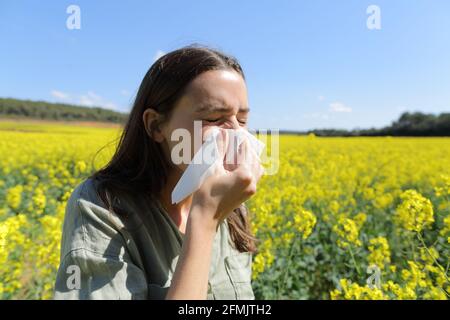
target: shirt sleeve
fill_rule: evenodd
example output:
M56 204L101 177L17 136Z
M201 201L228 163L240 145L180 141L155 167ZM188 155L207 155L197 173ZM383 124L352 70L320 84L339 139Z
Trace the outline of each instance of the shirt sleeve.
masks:
M131 257L127 246L132 240L124 235L123 226L118 218L113 216L106 210L95 194L91 184L84 183L78 186L73 192L66 205L61 245L60 264L57 272L54 290L54 299L81 299L85 300L96 299L148 299L148 288L145 273L135 262Z
M87 300L147 299L147 290L146 279L142 270L130 262L111 256L107 256L82 248L72 251L65 256L60 265L56 278L54 299Z

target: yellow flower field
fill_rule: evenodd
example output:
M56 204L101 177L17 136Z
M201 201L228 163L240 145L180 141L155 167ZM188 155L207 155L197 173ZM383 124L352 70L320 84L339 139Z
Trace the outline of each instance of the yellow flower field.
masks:
M278 174L263 177L258 187L258 193L247 203L252 212L252 227L259 240L259 252L254 256L253 271L253 286L258 299L448 299L450 293L449 270L450 240L450 138L332 138L281 136ZM52 297L52 288L59 259L59 249L65 202L75 186L91 172L106 162L111 155L120 129L44 123L18 123L2 121L0 125L0 299L48 299ZM93 159L97 151L108 144L105 148Z

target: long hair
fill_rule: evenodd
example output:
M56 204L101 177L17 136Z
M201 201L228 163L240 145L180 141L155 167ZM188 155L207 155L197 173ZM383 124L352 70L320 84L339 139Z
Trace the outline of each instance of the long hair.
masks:
M203 46L192 44L166 54L158 59L150 68L144 77L137 94L134 104L124 127L114 154L109 162L102 168L90 176L98 181L98 192L100 197L112 213L120 214L120 200L118 195L124 192L131 195L142 192L154 196L158 195L166 183L170 167L169 160L164 155L161 144L156 142L147 134L143 120L143 112L150 107L157 111L165 120L169 117L178 99L182 96L187 85L197 76L204 72L211 70L233 70L239 73L246 80L242 69L236 58L216 50ZM243 203L239 208L235 209L227 218L231 239L236 249L241 252L256 252L256 239L252 234L250 229L249 212ZM155 130L156 123L150 130Z

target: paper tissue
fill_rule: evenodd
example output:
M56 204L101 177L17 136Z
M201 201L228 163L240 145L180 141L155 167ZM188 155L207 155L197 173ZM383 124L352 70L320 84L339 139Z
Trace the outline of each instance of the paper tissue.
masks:
M235 155L243 141L247 139L249 148L253 149L259 158L265 146L265 145L244 128L234 129L227 129L213 128L206 136L206 138L202 146L195 154L193 158L176 185L172 193L172 203L177 203L193 193L200 187L204 180L213 174L218 166L224 166L224 162L229 163L229 159L224 159L220 154L217 142L222 130L227 130L228 140L228 149L225 156Z

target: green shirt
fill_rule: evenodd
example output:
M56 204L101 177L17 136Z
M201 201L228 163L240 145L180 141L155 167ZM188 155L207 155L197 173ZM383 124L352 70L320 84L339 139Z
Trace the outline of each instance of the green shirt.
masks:
M96 192L96 181L90 178L76 186L67 203L61 245L61 258L55 284L54 299L164 299L170 285L182 245L184 236L158 201L137 195L120 197L120 203L127 215L115 215L108 211ZM226 219L219 227L214 239L208 283L207 299L254 299L251 283L251 271L252 257L251 253L240 253L232 246Z

